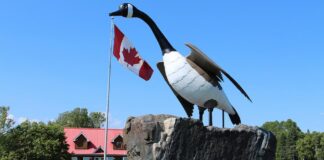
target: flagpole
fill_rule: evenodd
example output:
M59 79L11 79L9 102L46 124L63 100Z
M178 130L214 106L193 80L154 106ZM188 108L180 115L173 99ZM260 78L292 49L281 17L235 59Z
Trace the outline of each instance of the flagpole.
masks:
M106 117L105 134L104 151L104 160L108 159L107 158L107 150L108 132L108 120L109 116L110 98L110 91L111 73L111 60L113 49L112 45L113 43L113 28L114 24L113 19L115 18L111 17L111 26L110 43L110 48L109 59L108 76L107 86L106 103Z

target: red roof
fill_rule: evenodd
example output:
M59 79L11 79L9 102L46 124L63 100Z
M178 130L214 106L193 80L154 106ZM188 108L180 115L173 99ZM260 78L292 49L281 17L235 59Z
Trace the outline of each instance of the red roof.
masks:
M104 148L104 138L105 138L104 134L105 130L104 129L96 128L64 128L65 135L66 137L66 141L69 145L69 149L68 152L72 154L81 155L103 155L103 153L95 153L100 146L103 150ZM116 137L123 134L123 130L121 129L108 129L107 151L108 155L115 155L126 156L127 152L126 150L114 150L112 140ZM83 134L91 145L89 145L88 149L75 149L75 145L74 140L81 134Z

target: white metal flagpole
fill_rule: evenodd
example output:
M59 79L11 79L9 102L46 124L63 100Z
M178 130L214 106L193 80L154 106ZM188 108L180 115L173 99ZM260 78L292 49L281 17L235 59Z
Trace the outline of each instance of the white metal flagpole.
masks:
M111 59L113 51L113 30L114 26L113 17L111 17L111 26L110 43L110 48L109 59L108 76L107 86L106 103L106 117L105 134L104 151L104 160L107 160L107 150L108 132L108 123L110 102L110 90L111 72Z

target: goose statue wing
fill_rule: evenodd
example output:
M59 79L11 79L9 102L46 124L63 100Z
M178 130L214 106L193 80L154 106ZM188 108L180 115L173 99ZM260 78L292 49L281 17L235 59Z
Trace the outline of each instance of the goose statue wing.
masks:
M191 49L191 53L187 58L194 62L196 64L205 71L212 77L216 77L216 78L219 82L222 81L223 81L222 74L224 74L236 87L246 98L252 102L252 101L248 95L234 78L233 78L224 70L218 65L205 55L203 52L193 45L189 43L186 43L186 47L187 46Z
M164 80L166 81L168 85L171 89L175 95L182 105L188 116L189 117L191 117L193 112L193 106L195 105L189 102L183 98L178 94L175 91L169 83L167 79L165 71L164 64L163 62L159 62L158 64L157 62L157 66L159 70L163 76Z

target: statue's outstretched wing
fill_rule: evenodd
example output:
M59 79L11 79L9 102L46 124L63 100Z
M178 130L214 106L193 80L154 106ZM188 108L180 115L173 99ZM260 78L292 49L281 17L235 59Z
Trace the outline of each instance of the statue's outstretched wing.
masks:
M189 43L186 43L186 47L187 45L191 50L192 51L190 55L187 58L194 62L196 64L205 71L212 77L215 77L219 82L222 81L223 81L222 74L224 74L236 87L246 98L252 102L249 96L248 95L234 78L233 78L224 70L218 65L205 55L203 52L193 45Z

